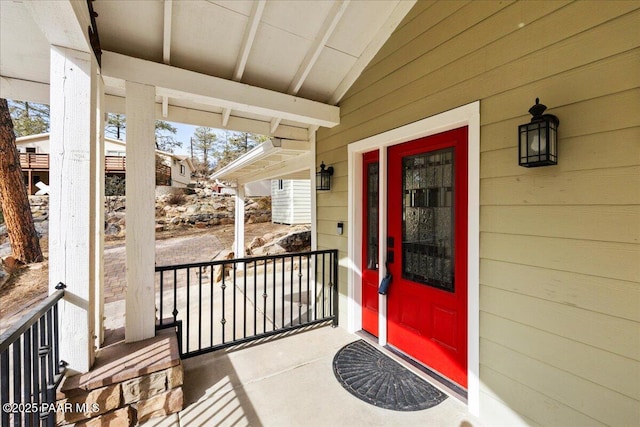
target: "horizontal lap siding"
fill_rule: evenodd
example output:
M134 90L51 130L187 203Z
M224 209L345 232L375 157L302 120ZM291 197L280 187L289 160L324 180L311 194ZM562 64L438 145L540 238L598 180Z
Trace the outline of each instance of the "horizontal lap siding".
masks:
M317 207L319 246L340 248L342 258L347 256L347 234L336 236L334 222L346 220L348 209L347 144L480 99L481 112L480 217L480 343L481 417L489 425L634 425L640 417L640 32L640 2L418 2L341 102L341 125L318 132L317 159L335 167L331 193L318 193ZM560 120L559 165L527 170L517 165L517 126L531 119L526 111L538 96ZM346 267L341 268L341 294L346 294Z
M293 199L292 203L293 207L293 215L292 219L294 224L300 224L304 223L308 224L310 221L311 202L310 197L310 180L292 180L293 192Z

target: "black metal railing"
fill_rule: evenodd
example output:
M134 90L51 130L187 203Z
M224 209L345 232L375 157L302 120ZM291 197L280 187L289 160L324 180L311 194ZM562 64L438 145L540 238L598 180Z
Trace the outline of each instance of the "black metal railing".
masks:
M158 328L177 327L181 357L189 357L319 323L331 321L336 327L338 319L338 250L318 251L206 262L171 266L156 266L156 276Z
M0 400L2 404L0 416L2 426L34 426L41 425L54 426L56 422L56 390L66 371L66 363L59 360L59 345L58 302L64 295L64 285L59 284L56 291L26 315L15 325L0 336Z

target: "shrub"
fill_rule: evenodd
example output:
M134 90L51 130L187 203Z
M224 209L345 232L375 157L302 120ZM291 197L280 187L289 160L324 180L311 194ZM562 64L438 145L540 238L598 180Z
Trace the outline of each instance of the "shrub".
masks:
M167 199L167 204L170 205L182 205L186 202L186 198L184 194L180 193L172 193Z
M107 176L105 179L105 196L125 196L126 182L124 177L114 176Z

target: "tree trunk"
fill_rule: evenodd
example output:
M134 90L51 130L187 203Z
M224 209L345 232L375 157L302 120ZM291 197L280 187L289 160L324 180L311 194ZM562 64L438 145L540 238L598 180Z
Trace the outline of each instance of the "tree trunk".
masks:
M34 224L15 140L15 135L7 101L0 97L0 201L14 258L26 263L39 262L43 260L43 256Z

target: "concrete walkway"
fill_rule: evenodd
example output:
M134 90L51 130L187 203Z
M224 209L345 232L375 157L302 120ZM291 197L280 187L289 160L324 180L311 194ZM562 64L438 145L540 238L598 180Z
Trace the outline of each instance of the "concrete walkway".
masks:
M205 233L156 241L156 265L173 265L211 261L226 245L213 233ZM106 304L124 299L126 283L126 256L124 243L110 248L106 248L104 257L105 265L105 288L104 295Z

